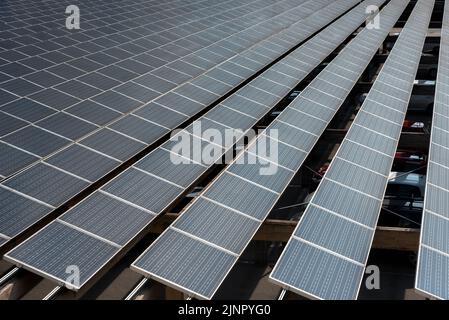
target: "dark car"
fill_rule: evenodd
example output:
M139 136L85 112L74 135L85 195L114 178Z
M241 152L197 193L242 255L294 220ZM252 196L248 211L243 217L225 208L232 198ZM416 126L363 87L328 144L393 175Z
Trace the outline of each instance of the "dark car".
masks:
M383 203L383 209L379 220L379 224L385 226L397 227L418 228L420 224L422 215L426 176L421 174L397 172L391 172Z

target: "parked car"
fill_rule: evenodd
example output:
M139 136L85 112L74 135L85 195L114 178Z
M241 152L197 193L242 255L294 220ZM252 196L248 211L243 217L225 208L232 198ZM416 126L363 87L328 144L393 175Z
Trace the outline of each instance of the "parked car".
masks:
M420 112L424 112L430 114L432 113L433 109L433 96L429 95L412 95L410 99L408 107L408 111Z
M302 92L299 90L295 90L287 97L287 101L291 102L292 101Z
M195 198L199 196L203 190L203 187L197 187L199 186L195 187L184 197L189 198Z
M381 225L396 227L411 227L416 228L420 225L423 207L423 199L425 191L425 186L426 176L421 174L399 172L393 171L390 175L383 203L383 209L378 223Z
M402 130L405 132L425 132L425 126L424 122L415 121L409 120L404 120Z
M413 170L417 170L413 173L425 173L426 169L427 159L427 154L421 151L413 150L398 150L395 154L393 166L393 171L397 171L408 172Z
M389 180L387 185L382 208L378 224L384 226L397 227L418 228L421 220L423 205L423 200L425 189L426 176L422 174L396 171L392 171L389 176ZM403 151L398 151L395 157L400 162L407 163L411 162L415 165L425 164L427 160L427 156L419 152ZM327 164L322 166L312 178L315 183L318 184L327 170L329 165ZM306 199L309 201L313 195L312 192Z

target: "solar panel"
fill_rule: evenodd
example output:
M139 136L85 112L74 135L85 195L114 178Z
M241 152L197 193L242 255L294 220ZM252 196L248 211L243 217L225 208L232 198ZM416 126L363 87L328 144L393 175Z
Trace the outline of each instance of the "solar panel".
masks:
M15 234L27 228L32 223L41 219L54 208L50 205L36 201L32 197L27 197L23 200L23 196L15 191L4 188L0 188L0 193L2 201L2 205L0 209L0 234L9 240L11 234ZM18 200L22 200L19 203Z
M127 114L107 126L103 127L77 142L79 144L93 151L118 162L124 162L142 150L158 138L181 123L191 115L203 109L205 105L178 94L175 89L148 104L143 106L131 114ZM49 156L56 150L70 145L70 140L61 135L54 134L34 126L21 129L7 137L11 146L21 144L23 149L38 147L36 156ZM296 29L296 33L300 31L300 35L296 34L296 39L285 51L294 46L296 42L304 39L320 27L315 27L313 31L306 33L301 29L312 22L315 17L325 12L331 12L334 18L350 7L351 3L343 5L333 3L321 10L310 15L305 19L300 18L309 10L299 6L294 10L300 10L301 14L296 18L291 26L280 33L274 35L245 51L244 54L258 52L260 47L264 46L276 37L290 33ZM110 102L108 109L121 112L132 109L137 101L112 91L106 91L92 99L97 107ZM214 83L209 81L210 77L204 75L196 78L185 86L193 85L201 87L205 84ZM85 172L91 171L92 163L84 159L79 165L76 171L83 170L82 166L86 164ZM147 108L152 108L157 105L160 109L154 108L150 122L144 118L149 116L142 114ZM316 9L323 6L322 2L307 3L303 5L310 5ZM41 136L53 143L43 145L39 144ZM233 88L216 79L216 83L225 85L227 91ZM203 127L212 120L203 119ZM206 77L204 82L194 82ZM66 167L64 170L68 170L73 174L77 174ZM252 90L243 90L242 95ZM78 103L67 110L77 107ZM218 126L217 122L213 122L214 127ZM161 123L154 123L160 118ZM273 96L277 101L279 100L278 96ZM254 118L247 117L251 122ZM64 149L58 152L63 153Z
M31 197L31 198L39 200L56 207L60 205L68 198L74 195L84 188L88 185L87 181L76 177L61 170L47 164L40 163L32 168L32 169L21 173L6 181L2 187L6 187L14 190Z
M33 241L35 246L19 246L14 249L14 255L21 259L24 267L31 268L36 272L59 282L62 279L67 279L67 267L73 265L79 267L80 283L84 283L93 273L97 266L105 263L110 256L115 254L120 248L97 238L91 236L59 221L48 225L45 229L47 232L36 234ZM50 245L53 250L47 250L46 245ZM77 258L82 255L84 257L80 260ZM76 289L77 284L72 284Z
M97 194L101 193L120 201L125 204L151 214L160 214L165 210L188 189L187 185L191 185L206 169L210 168L217 159L221 158L230 145L225 149L220 145L209 142L195 135L195 131L190 126L178 134L145 157L129 169L125 171L91 196L95 198ZM358 7L358 21L350 23L352 27L348 28L346 24L342 25L347 33L338 35L339 42L334 39L333 48L329 48L329 54L356 28L363 22L365 15ZM191 139L188 149L191 154L186 157L184 153L178 153L174 147L181 136ZM202 150L210 149L212 161L200 158L198 160L192 152L198 145ZM205 127L216 128L228 128L218 122L207 119L209 112L201 118L201 122ZM320 63L316 62L300 73L295 84L291 84L291 89ZM333 6L327 8L325 12L332 13L332 17L338 16L346 6L351 4L346 3L344 6L338 5L338 9ZM102 143L104 153L111 149L119 151L114 140L110 139ZM101 203L102 199L98 198L100 202L95 207L98 212L91 211L90 215L106 216L102 210L107 207ZM249 84L235 93L235 95L257 89ZM283 98L279 96L271 105L265 105L265 114ZM183 166L175 165L180 158L194 165ZM61 221L71 212L81 210L75 206L60 218ZM292 60L301 51L301 47L289 55ZM8 256L9 261L18 262L14 255ZM323 12L318 12L310 16L311 21ZM272 70L281 64L281 61L269 69ZM129 242L138 235L129 235ZM150 221L142 223L143 229ZM104 265L97 265L99 271ZM291 29L287 29L284 33L289 33ZM249 127L239 129L247 131ZM237 101L232 99L234 95L229 98L233 102ZM190 183L183 178L190 178ZM35 267L28 267L32 272ZM29 246L25 240L24 247ZM238 106L232 105L241 112ZM266 76L264 71L260 77ZM269 195L277 195L267 191ZM75 230L83 230L77 226ZM293 28L300 28L299 24ZM286 76L286 81L291 82ZM121 222L126 225L126 220ZM47 232L44 228L41 232ZM34 242L33 237L29 241ZM217 108L222 107L221 103ZM317 34L316 38L321 38ZM20 264L26 267L26 264ZM190 134L189 130L194 134ZM89 147L93 147L92 143Z
M129 238L136 233L145 225L149 223L154 217L154 215L144 210L126 204L104 193L96 193L80 204L77 209L69 212L60 219L60 220L104 238L121 246L126 244ZM100 214L92 216L91 212L99 212ZM100 208L96 207L99 205L104 206Z
M412 89L434 4L434 0L420 0L415 6L395 45L358 113L353 123L335 156L269 278L284 288L305 296L318 299L356 299L359 291L373 238L395 152ZM408 80L396 81L385 86L389 81L389 74L394 74L391 62L399 61L408 67ZM365 110L379 106L379 97L387 97L383 107L376 115ZM386 118L392 108L402 115L394 118ZM413 54L410 58L403 59L405 50Z
M196 291L205 292L206 297L213 294L214 288L222 282L221 274L236 262L237 257L214 246L211 246L201 241L197 241L191 237L170 228L165 232L165 236L161 238L160 246L155 250L146 252L144 261L151 261L154 267L158 272L158 277L157 279L171 286L179 286L179 289L186 287L193 287ZM175 274L174 284L165 282L168 276ZM151 266L143 263L134 269L140 268L144 271ZM176 264L179 268L173 268ZM205 278L208 281L200 281ZM189 273L191 276L184 276ZM154 265L154 261L158 262Z
M40 128L33 126L27 126L10 133L2 138L2 141L18 149L22 149L38 157L43 157L48 155L59 149L68 145L71 141L64 137L49 132ZM40 141L47 141L44 145Z
M14 172L20 168L25 167L31 164L39 158L34 155L29 153L13 147L7 144L0 142L0 178L4 178Z
M120 162L110 157L108 157L91 149L75 144L56 154L48 158L47 163L71 173L75 174L75 175L91 182L95 181L114 169Z
M197 242L220 248L224 252L234 255L238 258L242 253L274 206L313 146L317 141L349 93L406 6L409 1L393 1L385 7L383 12L392 12L383 22L380 31L373 31L367 28L357 35L342 51L293 101L266 130L263 134L250 145L180 216L168 229L174 232L181 232ZM164 263L164 270L172 270L166 273L154 259L154 254L161 250L160 246L165 246L170 231L163 234L133 263L131 268L147 277L155 279L195 297L206 299L211 299L231 269L233 265L221 271L220 276L221 282L208 283L207 275L200 275L193 269L185 269L186 259L177 257ZM249 152L259 154L253 148L270 133L272 128L278 128L278 124L284 124L282 132L294 132L296 145L288 145L293 139L284 135L278 135L280 143L289 147L292 154L296 154L292 166L295 170L280 166L275 162L271 162L276 171L263 174L262 169L268 164L260 159L253 164L242 160L250 157ZM355 65L357 72L344 74L349 81L340 88L327 87L329 71L333 66L352 60L352 55L361 40L371 39L363 48L369 57L363 60L358 60ZM347 16L353 17L352 22L337 21L335 26L358 25L363 20L367 3L362 3ZM326 106L319 119L308 115L308 110L312 110L315 104ZM335 269L348 268L354 273L361 273L362 269L342 263ZM187 278L196 278L195 285L187 286L179 276L180 272ZM343 221L332 221L341 225L339 232L354 230ZM316 236L313 232L315 226L309 225L305 227L310 240ZM208 264L215 258L211 255L202 258L203 263ZM318 88L322 88L322 93L313 97L313 103L309 100ZM319 231L331 229L331 223L326 226L320 225ZM356 230L361 239L367 236L366 232ZM313 257L318 254L312 250L309 255ZM354 250L353 255L361 255L360 251ZM330 31L324 30L322 34L327 36ZM383 2L369 2L380 6ZM184 251L185 247L181 246L177 250ZM226 221L222 220L224 216L229 216ZM347 280L338 278L337 282ZM334 97L331 102L328 97ZM330 261L335 257L329 256Z
M439 62L434 102L430 144L427 172L427 176L421 232L415 287L418 291L430 297L440 299L449 299L448 272L449 251L447 246L449 234L448 229L448 194L449 190L447 182L449 163L447 137L449 136L447 121L449 77L448 78L449 62L447 57L449 53L449 38L447 32L449 20L449 4L445 3L440 43Z

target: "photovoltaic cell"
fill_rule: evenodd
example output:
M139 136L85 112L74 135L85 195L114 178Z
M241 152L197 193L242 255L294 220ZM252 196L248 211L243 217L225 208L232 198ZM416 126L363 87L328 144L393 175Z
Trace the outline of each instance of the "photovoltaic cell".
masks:
M127 137L116 132L112 131L108 129L102 129L82 141L81 144L96 150L107 155L119 160L124 161L134 154L144 149L145 144Z
M2 205L0 208L0 233L10 237L14 237L32 224L47 214L51 209L51 207L41 204L25 197L12 191L3 188L0 188L0 193L2 201Z
M4 113L0 113L0 137L3 136L10 134L26 126L28 122L26 122Z
M206 166L194 163L189 158L181 157L176 154L163 149L157 149L148 156L144 158L134 166L138 168L163 178L174 183L182 186L186 188L204 172L208 169Z
M389 157L380 153L374 151L363 146L349 141L349 142L343 145L340 150L339 157L346 160L351 161L351 162L362 166L362 165L368 169L378 172L384 173L384 174L388 172L391 166L392 159ZM363 157L360 158L355 156L357 154L363 154Z
M275 163L277 163L281 166L294 171L298 169L302 162L306 157L307 153L300 151L289 146L264 135L259 137L256 143L251 144L248 149L249 155L247 153L247 157L255 157L256 154L260 159L261 157L260 162L263 163L265 159ZM269 166L269 163L266 163L266 166ZM252 160L255 161L255 158Z
M90 100L86 100L67 109L65 111L77 117L85 120L100 126L106 125L108 123L120 117L121 113L105 107Z
M247 163L241 164L234 163L229 167L228 171L240 177L242 177L255 183L271 190L275 192L282 192L285 187L286 183L290 180L293 175L293 172L280 167L276 164L262 160L264 159L257 157L254 160L256 164L251 164Z
M45 162L90 181L95 181L114 169L120 162L110 158L79 145L73 145L62 151L48 158Z
M84 189L88 184L87 182L54 168L42 163L41 163L31 169L18 174L10 179L7 180L3 183L8 187L49 204L53 206L59 206Z
M238 129L244 129L252 126L257 120L257 119L252 118L243 114L223 106L215 108L206 114L205 117L215 121L231 128Z
M137 117L132 115L129 115L112 124L110 128L136 139L143 143L150 144L156 141L158 137L168 132L168 129L162 127Z
M36 125L47 130L72 140L78 139L94 131L98 127L85 121L79 119L64 113L58 113L36 123Z
M179 113L155 103L151 103L133 113L140 117L141 117L165 127L172 128L177 126L181 124L189 118L181 113Z
M33 163L38 157L32 155L21 150L0 142L0 176L6 177L15 172Z
M181 188L159 179L155 177L135 169L131 169L122 174L116 179L104 186L102 190L125 200L136 204L153 212L159 212L169 204L171 198L182 190Z
M44 105L51 107L55 109L60 110L64 109L79 102L80 100L76 98L59 91L49 88L34 94L30 96L31 99Z
M173 228L179 229L200 238L236 253L241 252L246 244L245 239L253 234L256 230L258 226L258 221L250 219L249 217L242 215L225 207L216 204L206 199L201 198L188 209L192 213L188 215L184 215L173 224ZM231 238L227 236L234 231L242 237Z
M219 202L223 204L248 215L250 215L257 219L261 219L267 210L269 210L275 200L278 196L274 191L270 191L228 173L225 173L221 178L214 183L204 194L205 197Z
M36 155L41 156L46 156L63 147L69 144L70 140L64 138L53 134L49 132L39 128L32 126L28 126L15 132L1 138L3 141L25 150ZM42 144L41 141L46 141L46 144Z
M125 96L119 93L112 91L107 91L91 99L96 102L109 107L119 112L123 112L124 113L132 111L138 107L141 103L138 101Z
M361 263L366 260L369 249L368 245L371 235L371 230L361 225L355 224L350 221L321 209L315 207L311 207L309 214L305 216L299 228L295 231L294 235L300 236L305 240L337 253L348 257ZM333 241L339 237L343 238L341 242Z
M97 235L120 245L126 244L135 234L139 232L142 226L150 222L155 216L148 212L126 204L101 192L95 192L94 194L74 208L63 215L60 219L82 229Z
M50 115L55 113L57 111L43 105L28 99L24 98L12 102L0 108L0 110L4 112L20 118L30 122L34 122L42 119Z

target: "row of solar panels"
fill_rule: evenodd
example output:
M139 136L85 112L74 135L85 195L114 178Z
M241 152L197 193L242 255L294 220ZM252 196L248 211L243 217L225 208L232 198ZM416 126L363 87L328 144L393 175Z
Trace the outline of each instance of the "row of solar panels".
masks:
M185 34L169 39L161 44L145 38L128 41L133 45L140 44L142 50L121 52L114 55L111 51L114 47L101 48L95 47L92 56L88 53L48 66L41 65L32 67L23 65L23 59L0 66L0 71L14 78L1 82L2 98L1 116L2 166L0 174L6 177L31 164L77 142L115 161L123 161L170 130L174 125L178 125L242 81L253 71L246 68L247 62L240 66L242 58L228 61L247 49L327 4L329 0L314 2L302 0L286 0L278 4L256 9L250 12L242 10L236 18L229 20L216 20L212 18L244 6L231 3L226 6L215 4L218 13L202 20L205 25L186 34L199 36L199 40L187 39ZM258 50L265 64L281 49L275 42ZM175 90L178 86L201 75L206 73L211 82L225 82L215 91L211 84L205 86L200 79ZM40 50L25 51L36 59L46 51ZM107 143L113 139L117 141L113 149ZM41 73L33 73L29 79L27 74L37 70ZM180 25L188 30L190 23ZM83 47L84 43L92 42L80 42L76 47ZM142 105L151 101L157 105ZM157 36L164 31L150 33ZM185 40L190 42L182 44L178 40ZM146 46L140 41L150 42ZM199 100L191 99L192 95Z
M170 130L154 131L155 126L140 117L145 117L164 124L172 129L189 118L171 110L168 105L174 108L182 107L187 110L201 111L208 104L237 85L291 48L295 44L291 41L294 33L299 41L303 40L350 7L351 3L334 3L310 15L306 18L294 23L280 34L274 35L225 62L215 67L207 73L202 75L161 97L165 105L154 103L145 105L137 111L110 126L117 131L105 128L86 138L80 143L76 143L0 184L0 191L6 204L0 210L0 233L6 241L17 235L78 193L113 169L133 155L147 146L128 136L120 134L117 130L133 135L143 135L150 136L155 140ZM225 81L221 74L232 75L225 70L229 67L241 75L232 78L228 84L210 77L210 72L219 72L218 78ZM263 88L254 88L245 98L256 101L263 101L264 92ZM146 80L157 79L159 84L165 81L147 74ZM123 107L124 100L120 98L111 101ZM196 102L190 98L179 95L177 91L204 103ZM42 146L51 145L52 141L45 140ZM318 2L307 3L316 7ZM309 11L300 6L298 10ZM255 82L256 86L264 86ZM37 129L29 126L32 131ZM167 90L176 85L172 84ZM43 142L38 139L38 144ZM16 158L11 162L17 162Z
M293 234L270 276L275 282L287 289L309 297L320 299L356 299L360 288L389 176L420 60L435 0L419 0L415 6L395 45L351 126Z
M444 12L441 34L438 70L434 103L429 156L428 161L424 208L421 226L421 234L415 287L420 291L431 297L449 300L449 252L448 248L449 238L449 179L449 102L449 3L446 1Z
M307 6L299 8L294 6L305 1L284 1L269 9L262 8L250 13L243 9L239 17L228 21L216 21L210 18L202 19L213 26L205 24L200 31L191 31L200 38L196 42L189 40L193 45L178 45L179 37L183 40L185 36L179 36L162 45L151 40L154 45L142 47L143 52L130 52L119 57L109 55L112 48L104 49L96 48L93 55L88 54L44 68L46 72L62 78L45 84L37 85L30 79L23 77L27 72L19 72L22 60L1 66L0 70L18 78L3 82L1 86L5 99L10 100L19 97L11 95L28 96L25 100L16 100L1 109L9 114L2 115L2 133L5 151L1 154L17 159L19 154L24 156L18 161L3 162L5 167L1 174L6 177L41 157L45 157L70 144L70 140L78 140L99 130L104 125L114 120L115 125L111 128L124 134L123 139L135 138L128 143L135 149L141 148L170 127L167 123L148 118L148 113L138 119L121 115L142 106L142 102L148 102L171 90L182 83L210 70L214 66L228 59L285 27L298 18L292 18L298 14L302 17L306 14L321 8L321 4L309 4L310 10L305 10ZM202 102L191 102L190 108L179 110L174 105L183 102L184 96L174 95L157 102L168 108L155 109L153 113L172 112L175 120L184 119L202 107ZM210 77L229 78L237 82L236 76L229 75L227 71L233 72L232 63L228 63L224 68L211 72ZM122 129L125 124L138 127L146 124L153 129L143 132L129 132ZM105 130L83 143L90 146L101 137L107 136L110 140L117 137ZM99 145L98 150L121 161L127 154L112 150L103 150ZM226 26L229 22L240 27L229 29L224 28L227 32L216 30ZM206 40L205 31L213 35L213 39ZM223 13L237 8L224 6ZM48 75L37 74L35 77L49 79ZM209 93L208 99L217 98L213 93ZM29 55L43 54L40 50ZM182 27L188 30L189 23ZM44 139L52 144L43 144ZM140 43L138 39L131 44ZM30 115L31 108L36 111ZM37 118L37 121L25 117ZM82 46L83 42L76 46ZM188 110L187 114L182 112Z
M150 247L132 266L134 270L148 277L156 279L196 297L211 299L215 293L278 200L303 162L338 110L407 5L408 0L393 0L381 11L382 23L379 29L364 28L339 54L301 93L276 119L257 140L242 153ZM280 165L271 163L276 170L265 175L261 173L267 161L259 158L257 146L266 139L274 139L269 136L274 131L279 132L278 141ZM362 18L367 4L380 6L383 1L371 1L362 4L352 11L353 16ZM337 24L335 29L324 30L320 36L343 38L348 34L334 32L342 29ZM313 226L312 230L322 230L319 223ZM247 160L256 156L256 164L252 164Z
M53 250L46 250L39 244L39 250L25 253L26 262L21 264L41 271L45 275L63 282L65 277L65 265L76 264L82 268L82 285L86 281L123 246L133 238L158 214L171 202L207 168L204 164L198 163L194 165L172 167L169 171L165 169L173 140L155 151L100 190L39 233L36 240L42 235ZM314 48L304 47L303 52L297 53L299 60L293 56L290 63L298 63L302 60L311 60L304 64L304 70L296 68L293 64L275 64L279 70L274 69L266 72L208 113L201 122L203 126L211 125L223 129L231 126L248 129L292 88L316 66L322 61L314 58L323 48ZM341 14L357 1L343 3L335 3L284 30L271 41L295 34L297 41L303 39ZM17 233L21 224L34 222L23 218L14 221L10 218L7 226ZM86 245L68 246L74 250L68 250L66 241L73 241L69 234L79 237L79 242L86 241ZM252 57L257 57L258 48L266 44L262 43L250 51ZM277 95L265 92L268 87L278 89ZM324 45L329 54L338 46L339 42L330 47ZM8 210L14 210L21 202L13 201ZM44 164L40 164L35 173L44 172ZM295 44L288 41L288 47L282 47L285 52ZM363 21L364 14L353 27L351 31ZM6 182L16 181L23 173ZM205 83L210 84L210 78L205 78ZM247 116L241 113L245 106ZM29 192L37 189L30 187ZM223 117L223 112L227 113L227 117ZM185 175L177 174L181 170ZM98 245L93 245L90 241L94 241ZM235 118L240 121L232 123ZM51 256L43 255L44 251ZM217 157L221 157L221 149ZM33 213L39 212L31 208ZM38 265L32 266L35 261ZM62 249L66 254L60 253Z
M235 189L247 181L262 194L262 189L278 196L308 153L306 147L291 145L280 138L279 142L285 150L281 151L280 165L276 164L279 178L270 181L254 174L261 166L233 164L217 180L149 249L132 267L138 271L200 298L211 298L269 211L262 211L261 216L256 217L232 207L237 201L231 201L241 196L255 205L262 199L253 197L249 188ZM433 1L420 0L417 5L376 82L324 179L335 185L325 193L322 182L318 191L324 200L332 191L334 196L349 188L349 195L362 205L367 205L366 199L360 198L360 194L379 200L376 195L382 183L378 178L368 191L359 188L368 184L356 185L365 175L372 179L376 174L386 181L391 166L392 156L388 156L395 148L416 72L428 24L433 6ZM360 257L367 257L375 226L371 227L357 220L351 208L341 211L334 211L324 206L325 202L313 203L320 196L315 196L287 248L279 262L289 282L280 281L274 272L272 278L283 286L311 297L320 298L356 298L360 272L351 281L347 281L354 273L346 262L358 261L363 269ZM301 135L313 135L313 130L323 130L315 119L328 123L369 61L369 49L375 52L409 1L392 1L381 13L388 23L373 33L368 39L363 39L371 30L366 29L332 62L269 128L277 128L276 123L286 124L282 132L301 131ZM23 259L48 242L52 248L62 241L66 246L71 240L85 242L87 248L93 245L92 238L79 239L71 223L63 219L48 226L47 237L37 235L32 246L24 246L18 253ZM54 272L70 259L72 252L65 256L54 252L47 255L51 263L37 272L54 279ZM103 264L120 249L120 245L88 231L89 235L111 245L102 249L99 259ZM340 271L348 277L342 282L336 282L323 274L333 275L327 268ZM257 157L255 141L240 157ZM89 264L91 252L87 251L76 263ZM242 179L225 195L230 179ZM360 236L359 246L355 248L348 234ZM341 224L341 228L326 228L322 234L316 224L332 226ZM370 220L379 213L368 210L362 218ZM112 205L105 210L115 210L113 216L119 216L122 208ZM91 226L96 226L107 217L99 215ZM193 265L200 260L203 264L192 274ZM361 45L368 56L358 58ZM341 177L341 171L354 173L352 177ZM399 58L404 50L410 53L404 60ZM215 188L218 199L207 194ZM311 266L318 261L325 270ZM313 272L310 274L297 273L299 269ZM206 270L211 265L215 267L212 274ZM222 125L215 122L209 126L217 128ZM70 232L64 231L64 225L72 227ZM328 105L336 105L335 109L325 110ZM311 148L320 134L312 138ZM353 130L359 130L351 139L350 134ZM392 145L387 138L393 139L394 148L387 148ZM298 254L305 254L307 258L298 259ZM179 175L168 171L172 179ZM74 218L77 223L91 223ZM317 280L327 281L323 287ZM366 141L354 141L365 136ZM222 112L217 119L224 121ZM346 261L337 263L335 257ZM24 260L14 261L22 266ZM206 114L206 123L212 119ZM268 159L258 159L267 164ZM350 166L350 171L340 166ZM165 158L161 153L156 159ZM278 87L280 93L287 90ZM86 230L82 228L78 230L86 234ZM171 151L167 147L165 156ZM158 171L166 165L160 164ZM322 32L311 41L318 39ZM153 163L147 163L155 168Z

